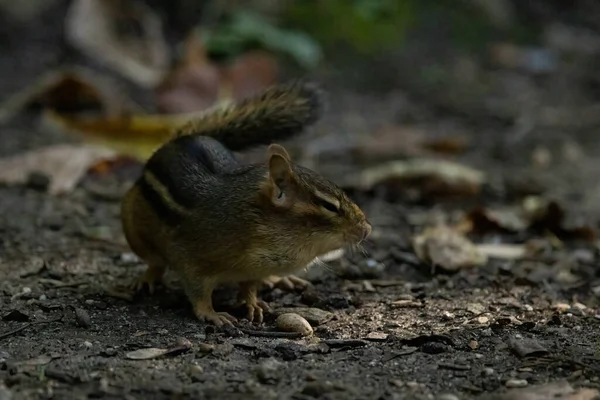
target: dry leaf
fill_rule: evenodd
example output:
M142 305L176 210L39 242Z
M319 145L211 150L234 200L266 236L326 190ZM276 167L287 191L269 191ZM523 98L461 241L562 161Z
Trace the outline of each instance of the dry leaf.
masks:
M85 174L91 165L103 159L113 157L116 153L107 149L90 145L54 145L6 158L0 159L0 184L15 185L26 183L32 173L42 173L50 177L49 194L56 195L71 191Z
M413 245L416 255L423 261L431 264L433 268L438 266L446 270L451 271L483 265L487 262L487 257L479 251L477 247L467 238L459 232L446 226L436 226L438 227L429 228L413 238Z
M525 245L515 244L503 244L480 244L476 246L479 252L489 258L492 258L506 260L510 260L521 259L527 255L527 248Z
M8 98L0 107L0 122L6 121L13 117L24 109L34 105L38 105L62 113L70 113L84 111L99 111L105 115L112 116L121 114L126 111L132 111L140 109L110 80L102 77L90 70L78 67L61 69L44 74L24 89Z
M169 48L163 36L161 20L150 8L140 1L101 0L74 0L66 17L66 36L73 46L89 57L98 61L115 70L137 84L144 87L154 87L161 82L169 67Z
M485 176L482 172L466 166L448 161L424 159L414 159L402 161L393 161L377 166L369 168L350 178L345 186L365 191L372 190L377 187L383 187L393 194L411 188L417 189L422 196L470 196L478 194L485 180Z
M199 118L204 113L198 113L171 115L124 115L110 118L98 117L74 117L49 111L45 115L45 121L50 127L76 135L87 141L103 145L116 150L122 154L130 156L140 160L146 160L157 148L170 139L174 129L192 118Z
M478 208L468 213L465 217L469 223L469 231L476 232L482 234L493 232L513 233L526 230L529 226L530 222L526 213L521 209L514 207L513 208L497 209L492 209Z
M581 239L591 241L595 240L597 234L595 229L584 223L588 221L571 221L567 220L565 211L557 202L548 200L537 196L530 196L517 206L500 209L490 209L478 208L468 213L465 220L461 224L464 232L475 232L481 234L492 232L511 233L530 231L542 233L549 232L564 240L575 239Z
M180 338L174 346L168 349L152 348L148 348L140 349L126 353L125 358L133 360L147 360L157 358L164 356L172 356L180 354L185 352L189 350L192 346L190 341L184 338Z

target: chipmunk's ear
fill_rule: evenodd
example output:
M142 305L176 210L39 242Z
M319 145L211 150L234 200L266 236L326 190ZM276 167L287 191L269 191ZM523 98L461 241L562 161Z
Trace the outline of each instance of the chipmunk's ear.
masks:
M281 145L273 144L268 147L267 154L269 158L268 165L269 177L273 187L273 200L277 203L285 203L289 198L290 184L293 178L293 174L290 157L286 150Z

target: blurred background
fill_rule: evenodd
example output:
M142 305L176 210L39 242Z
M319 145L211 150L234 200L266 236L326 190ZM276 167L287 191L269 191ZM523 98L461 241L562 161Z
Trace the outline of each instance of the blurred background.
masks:
M487 169L510 162L510 168L540 169L533 180L543 180L545 171L556 164L583 162L581 150L598 148L594 133L600 123L597 61L600 47L598 2L491 0L429 1L353 0L312 1L72 0L32 0L16 2L1 0L0 58L0 121L5 127L0 132L2 156L69 140L99 141L122 154L144 159L182 119L159 118L123 121L123 115L173 115L203 110L220 102L246 97L275 82L302 77L316 80L330 92L330 110L315 134L323 139L306 141L302 149L310 165L332 172L346 164L410 155L427 140L430 152L465 156L472 163ZM572 180L595 172L592 164L560 169L566 181L558 195L573 195ZM598 192L596 185L586 190ZM583 202L584 209L595 208Z

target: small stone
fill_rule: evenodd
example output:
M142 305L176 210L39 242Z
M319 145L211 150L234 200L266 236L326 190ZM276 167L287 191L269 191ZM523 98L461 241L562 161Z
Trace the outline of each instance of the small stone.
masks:
M441 394L435 399L438 400L461 400L456 395L450 394Z
M297 314L293 313L287 313L279 315L275 322L277 327L282 330L288 332L299 332L304 336L308 336L313 334L313 330L310 324L304 318Z
M139 260L137 256L134 253L130 252L125 252L127 253L122 253L120 257L120 261L125 264L130 264L137 263Z
M274 358L268 358L259 364L256 368L256 374L259 381L264 384L267 383L272 383L276 382L280 379L280 375L283 371L284 364Z
M420 386L418 382L412 381L408 381L410 382L406 382L406 386L412 389L418 388Z
M440 342L427 342L422 345L420 349L423 353L432 354L439 354L447 351L449 347L445 344Z
M93 344L89 341L84 341L83 344L84 347L88 348L92 348L93 346Z
M480 324L487 324L489 322L489 318L485 316L481 316L477 318L477 322Z
M455 314L448 311L444 311L442 314L442 318L445 320L451 320L455 318Z
M191 364L188 369L188 373L190 376L193 382L199 382L203 380L203 374L204 370L203 370L202 366L195 364Z
M374 331L367 334L366 339L368 339L376 341L383 341L387 340L388 336L387 333Z
M569 304L565 303L557 303L553 305L553 309L558 310L556 311L562 312L570 309L571 308Z
M467 305L466 310L471 313L475 315L479 315L485 312L485 307L483 304L477 303L471 303Z
M587 309L587 306L581 303L577 302L573 304L573 307L582 311Z
M505 382L505 386L509 388L524 388L524 387L528 386L528 381L523 379L510 379Z
M479 353L474 353L475 358L480 359L484 358L483 354Z
M482 375L487 376L493 376L495 372L494 369L487 367L482 370Z
M391 384L399 388L403 387L404 386L404 382L400 380L396 379L392 379L391 381L390 379L390 384Z
M214 351L215 347L214 345L206 343L199 343L198 348L199 352L204 353L211 353Z
M156 332L161 335L166 335L170 332L168 330L163 328L164 329L160 329Z
M30 294L32 292L31 288L27 287L23 287L22 292L22 294Z
M41 301L45 301L47 300L47 296L44 294L43 294L39 296L38 300Z
M526 304L522 306L523 310L528 312L532 312L534 310L532 306L528 304Z
M477 349L479 346L478 342L475 340L471 340L469 343L469 347L473 350Z
M91 320L89 314L84 309L80 308L75 308L75 317L78 324L80 326L84 328L89 328L91 325Z

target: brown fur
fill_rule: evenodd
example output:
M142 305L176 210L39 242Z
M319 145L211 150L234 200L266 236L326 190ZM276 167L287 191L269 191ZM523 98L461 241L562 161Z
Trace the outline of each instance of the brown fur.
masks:
M242 300L246 301L251 321L255 316L260 321L266 304L256 298L256 289L261 281L273 275L283 276L304 268L318 256L350 244L357 244L370 233L370 225L361 210L336 185L310 170L293 164L287 151L281 146L272 144L267 151L268 161L264 164L240 166L222 144L214 140L195 135L182 135L161 148L147 163L145 173L123 199L122 218L125 235L133 251L149 265L137 286L148 284L152 289L168 265L181 276L185 291L198 318L204 318L218 325L235 320L230 315L213 311L211 297L213 289L223 283L240 283ZM261 115L269 113L268 95L258 96L264 111ZM267 125L252 131L254 135L275 130L276 126ZM296 105L297 97L288 96L291 110ZM285 108L282 104L276 102L276 107ZM231 126L238 124L230 121Z

